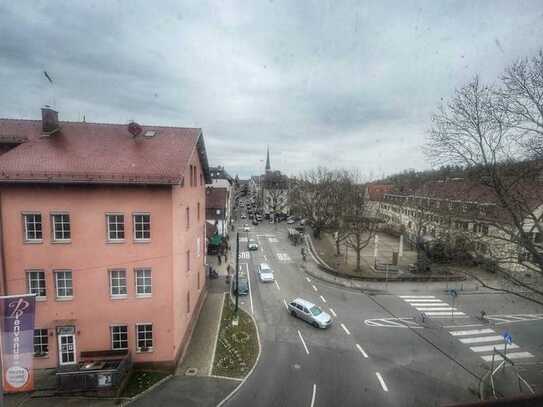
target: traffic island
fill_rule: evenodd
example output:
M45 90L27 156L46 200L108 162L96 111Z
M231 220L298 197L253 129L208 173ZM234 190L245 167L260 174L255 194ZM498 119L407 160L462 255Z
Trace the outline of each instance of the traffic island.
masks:
M246 312L239 308L236 316L235 307L230 299L226 298L223 305L219 334L217 340L213 364L212 375L241 379L249 373L256 362L259 352L259 345L256 327L253 320Z
M122 398L132 398L139 394L144 392L152 387L159 382L171 376L170 374L164 372L156 371L133 370L130 375L122 391Z

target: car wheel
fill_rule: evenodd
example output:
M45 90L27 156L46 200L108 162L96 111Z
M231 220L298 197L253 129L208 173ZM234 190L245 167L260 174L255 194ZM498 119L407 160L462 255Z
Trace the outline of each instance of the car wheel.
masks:
M313 321L312 324L315 328L319 328L319 324L317 322Z
M293 310L290 311L290 312L292 316L296 317L297 316L295 311Z

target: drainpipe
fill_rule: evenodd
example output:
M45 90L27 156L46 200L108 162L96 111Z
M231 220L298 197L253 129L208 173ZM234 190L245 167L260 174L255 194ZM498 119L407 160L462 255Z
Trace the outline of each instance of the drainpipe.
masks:
M0 192L0 271L2 275L2 290L1 294L6 296L8 292L7 287L7 280L5 266L5 261L4 238L3 233L2 210L2 195Z

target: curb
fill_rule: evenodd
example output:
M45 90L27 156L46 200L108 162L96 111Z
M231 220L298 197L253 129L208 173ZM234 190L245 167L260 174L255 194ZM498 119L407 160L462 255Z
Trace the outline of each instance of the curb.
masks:
M125 406L130 404L134 402L145 395L149 393L161 385L165 382L171 379L174 375L170 374L157 382L142 392L132 397L127 401L120 404L121 406Z
M221 303L221 310L216 333L214 341L215 345L213 349L210 366L208 370L208 376L212 376L212 372L215 360L218 338L220 331L221 324L223 313L225 300L226 296L229 293L224 293L223 296Z
M235 388L216 406L221 407L232 398L243 385L252 374L257 366L259 362L262 351L262 348L258 326L256 320L252 314L247 313L253 321L257 335L258 349L258 353L257 358L253 366L247 374Z

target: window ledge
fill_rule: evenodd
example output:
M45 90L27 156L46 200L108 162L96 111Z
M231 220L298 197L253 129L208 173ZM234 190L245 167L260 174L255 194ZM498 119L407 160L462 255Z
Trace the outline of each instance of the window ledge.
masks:
M154 348L152 347L150 348L149 349L145 351L139 350L137 348L136 353L141 354L152 353L154 352Z
M124 239L120 239L118 240L106 240L105 244L121 244L125 243L125 240Z
M47 301L47 297L40 297L36 296L35 299L38 303L39 302Z
M126 299L128 298L128 294L124 294L120 295L110 295L110 299L113 300L119 300Z
M39 239L41 240L23 240L24 244L43 244L43 239Z
M67 296L65 297L56 297L56 300L59 301L69 301L73 300L73 296Z
M63 240L59 239L57 240L53 240L52 239L51 244L70 244L72 243L71 239L69 239Z
M135 239L134 238L133 243L139 243L137 244L146 243L151 243L151 239Z
M136 294L136 298L152 298L152 294Z

